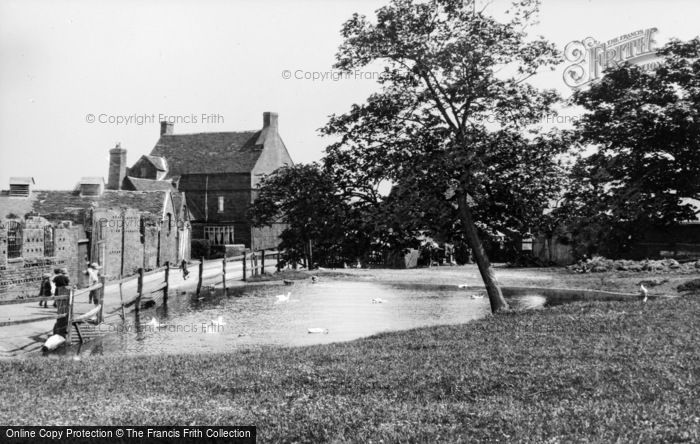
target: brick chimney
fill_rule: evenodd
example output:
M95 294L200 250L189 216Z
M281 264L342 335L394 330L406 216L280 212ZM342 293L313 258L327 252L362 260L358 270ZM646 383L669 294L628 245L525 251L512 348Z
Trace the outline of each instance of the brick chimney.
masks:
M275 131L279 130L278 129L278 113L274 112L264 112L263 115L263 129L269 127Z
M126 175L126 162L127 150L121 148L121 144L117 143L115 147L109 151L110 155L107 190L117 190L121 189L123 181Z
M174 131L174 123L170 123L166 121L161 121L160 123L161 127L160 130L160 134L161 136L166 135L172 135Z

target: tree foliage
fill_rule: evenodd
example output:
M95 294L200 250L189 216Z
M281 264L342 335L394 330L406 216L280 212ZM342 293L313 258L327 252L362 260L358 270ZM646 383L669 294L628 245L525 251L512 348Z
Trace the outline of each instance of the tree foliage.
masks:
M576 127L578 141L595 147L595 153L579 160L573 169L574 184L567 196L567 205L562 209L574 227L581 253L623 254L651 226L672 225L695 217L693 209L682 198L700 198L700 40L696 39L687 42L671 41L659 53L664 63L654 72L646 72L633 65L624 65L610 71L598 82L574 95L573 102L584 107L587 111Z
M324 173L317 163L282 167L261 180L258 193L249 213L254 226L268 226L274 223L285 223L287 227L282 234L281 248L287 250L288 260L312 259L315 263L329 260L329 256L345 243L345 219L349 212L349 208L331 177Z
M329 146L326 165L333 169L340 181L358 189L371 189L381 180L389 180L400 186L409 210L418 215L436 214L435 220L459 227L473 250L490 296L492 310L496 311L506 306L479 239L477 228L496 230L499 224L521 229L527 216L547 204L547 194L552 191L559 169L555 156L565 148L557 143L558 137L529 139L522 134L532 122L549 112L558 98L555 92L538 90L526 82L538 69L556 64L561 58L554 46L542 38L529 40L524 30L537 11L537 2L528 0L516 2L510 12L510 20L502 23L464 0L432 0L428 1L395 0L377 11L375 23L357 13L344 24L341 33L344 39L337 54L336 69L350 70L379 65L383 67L380 91L370 96L365 104L355 105L345 114L332 116L322 133L339 136L339 141Z

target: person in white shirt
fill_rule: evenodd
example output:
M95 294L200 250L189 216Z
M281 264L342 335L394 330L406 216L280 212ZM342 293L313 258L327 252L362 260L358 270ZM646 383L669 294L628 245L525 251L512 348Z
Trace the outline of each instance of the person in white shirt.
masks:
M93 286L99 282L99 270L101 267L96 263L91 263L85 272L88 276L88 285ZM98 295L98 290L91 290L89 296L89 301L97 305L99 304Z

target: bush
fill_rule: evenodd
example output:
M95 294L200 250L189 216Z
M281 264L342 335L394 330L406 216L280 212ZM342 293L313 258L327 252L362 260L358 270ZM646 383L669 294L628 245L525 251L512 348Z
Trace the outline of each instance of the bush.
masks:
M193 239L191 245L191 257L194 259L198 259L202 257L209 258L211 251L211 244L209 240L201 239Z

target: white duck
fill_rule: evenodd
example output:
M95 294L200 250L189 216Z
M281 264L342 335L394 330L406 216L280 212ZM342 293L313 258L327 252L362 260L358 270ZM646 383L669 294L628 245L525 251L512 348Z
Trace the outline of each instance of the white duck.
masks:
M308 328L308 333L311 334L320 334L318 333L328 334L328 329L322 328Z
M276 304L281 303L289 302L291 296L291 292L287 292L287 294L286 295L282 294L276 296L277 299Z
M642 302L647 302L648 296L648 291L646 287L642 284L640 284L640 296L643 297Z
M146 324L150 327L155 328L160 328L165 327L165 324L161 324L155 317L152 317L151 321L150 321Z
M387 301L381 298L375 298L371 300L373 304L377 304L386 302Z
M223 320L222 316L219 316L216 320L212 320L210 324L211 325L215 327L223 326L227 324L223 321Z

